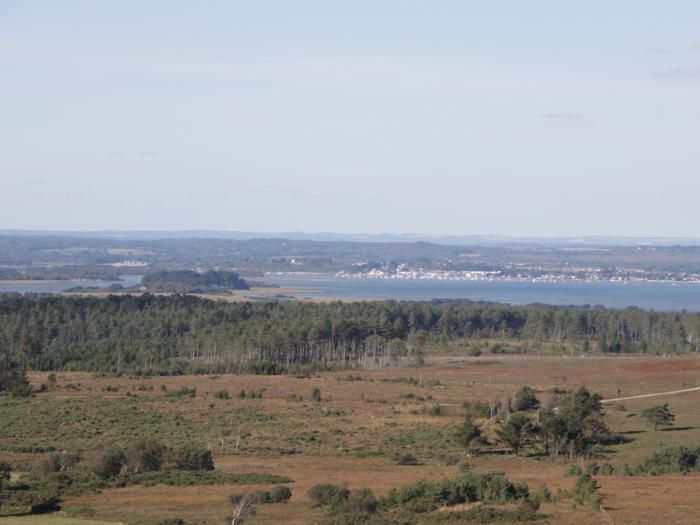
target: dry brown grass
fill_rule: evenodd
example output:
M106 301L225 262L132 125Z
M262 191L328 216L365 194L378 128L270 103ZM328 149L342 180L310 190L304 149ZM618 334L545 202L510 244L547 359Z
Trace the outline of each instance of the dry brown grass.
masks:
M36 400L64 396L73 400L101 398L107 402L131 394L145 398L142 409L168 413L180 413L201 430L201 437L214 449L217 468L232 472L261 472L289 476L294 494L290 503L260 506L254 523L263 525L277 523L303 524L312 522L319 512L308 506L306 491L317 483L347 483L350 488L371 487L378 495L422 477L432 479L458 474L456 467L441 465L434 452L413 444L424 464L417 466L397 466L386 456L362 457L351 450L376 450L386 446L386 435L403 435L418 427L445 431L461 419L460 405L465 401L492 400L514 392L525 383L543 391L552 387L571 388L583 385L608 397L676 389L697 385L700 360L692 358L604 357L576 358L486 357L466 359L456 354L433 357L433 365L418 369L362 370L328 373L306 379L287 376L192 376L143 379L101 378L82 373L58 373L58 384L80 383L80 390L60 389L37 396ZM230 493L264 487L226 485L198 487L130 487L67 498L66 507L85 506L94 509L96 518L133 523L152 523L161 518L178 516L204 524L219 524L229 511L227 498ZM636 463L660 446L674 444L700 444L700 392L663 398L625 402L625 412L607 406L607 419L612 428L625 433L635 441L613 448L612 464ZM698 523L696 507L700 476L625 477L598 476L605 507L615 524ZM545 483L552 491L571 489L575 479L562 476L568 462L507 455L484 455L467 460L477 470L503 470L512 479L525 481L533 488ZM229 438L221 450L211 420L245 406L275 417L273 421L246 424L251 434L239 451ZM589 507L571 508L571 499L543 505L543 511L552 515L550 523L573 524L610 523L606 515ZM647 405L668 401L681 430L655 432L646 427L637 414ZM401 397L412 392L448 406L447 416L435 417L424 414L421 405ZM183 385L197 388L197 398L174 401L160 397L160 384L173 391ZM237 391L264 389L263 399L235 399ZM324 437L321 443L294 441L301 433L315 431ZM311 388L319 388L324 399L320 404L309 401ZM227 390L233 399L219 401L212 394L219 390ZM298 448L296 455L281 455L275 451L282 447ZM35 385L46 381L46 374L33 373L30 378ZM325 417L319 413L328 408L339 410L341 416ZM396 381L400 379L419 378L421 386ZM5 455L14 460L27 461L29 454ZM340 380L351 373L364 379L357 381ZM103 392L105 385L118 386L119 392ZM138 391L140 384L153 385L153 391ZM289 395L304 396L304 401L291 401Z

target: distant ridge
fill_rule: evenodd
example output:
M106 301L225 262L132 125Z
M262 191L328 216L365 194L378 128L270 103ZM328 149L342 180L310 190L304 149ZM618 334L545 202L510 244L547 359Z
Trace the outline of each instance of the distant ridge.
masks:
M489 246L537 245L562 247L591 246L693 246L700 245L700 238L674 237L575 236L567 237L522 237L491 234L469 235L450 235L407 233L385 233L375 234L319 232L315 233L299 232L256 232L209 230L177 230L173 231L161 230L107 230L93 231L0 229L1 236L53 236L81 238L127 240L142 240L204 238L237 240L260 239L282 239L320 241L391 242L425 242L444 245L475 246Z

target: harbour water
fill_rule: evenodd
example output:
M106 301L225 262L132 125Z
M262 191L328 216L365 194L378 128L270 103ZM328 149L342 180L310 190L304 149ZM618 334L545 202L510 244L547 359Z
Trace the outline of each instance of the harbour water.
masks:
M466 299L518 304L542 303L557 305L600 305L612 308L623 308L631 306L662 311L674 311L679 310L700 311L700 283L677 282L562 281L488 280L391 279L354 277L338 277L332 274L270 274L265 276L264 283L279 285L281 294L298 297L360 297L405 300L456 299Z
M106 288L114 284L119 284L126 288L137 285L140 281L142 277L141 275L122 275L120 281L104 280L62 280L30 281L26 282L18 281L0 282L0 292L43 293L58 293L72 288L81 287L85 288L90 287Z

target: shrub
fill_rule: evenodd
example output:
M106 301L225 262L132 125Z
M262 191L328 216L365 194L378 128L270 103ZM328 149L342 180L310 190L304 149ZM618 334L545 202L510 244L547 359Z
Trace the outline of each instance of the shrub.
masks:
M450 466L454 466L459 464L460 460L458 456L452 454L444 453L445 452L438 454L438 459L441 465Z
M465 417L470 417L474 419L479 418L489 418L491 414L491 410L489 404L485 402L481 401L471 403L466 401L463 405L465 412Z
M480 501L485 502L511 502L527 497L529 493L527 485L509 481L502 472L481 473L470 472L458 477L432 481L420 480L412 484L391 490L382 501L382 506L391 507L400 505L409 506L412 512L428 512L442 505L453 505L468 502Z
M658 451L653 452L642 464L637 467L637 471L640 473L656 475L668 473L685 473L699 469L700 447L691 448L684 446L671 447Z
M0 490L2 490L3 486L10 480L11 476L12 467L10 463L6 461L0 461Z
M165 450L165 446L156 440L150 439L143 439L134 443L127 449L126 456L126 464L130 472L153 471L160 470L163 462Z
M600 468L598 464L594 462L590 462L586 464L586 467L585 472L593 476L598 474L600 470Z
M220 390L216 392L215 393L215 397L218 399L226 400L231 398L230 397L229 393L225 390Z
M316 402L320 402L322 399L320 389L316 387L314 387L311 392L311 399Z
M568 477L572 477L579 476L583 473L583 471L580 466L579 466L575 464L569 464L564 472L564 476Z
M343 486L331 484L319 484L309 488L308 495L313 507L326 506L347 500L350 494L347 488Z
M126 460L125 454L122 450L114 449L109 449L106 451L95 455L90 462L90 468L93 473L103 480L107 480L113 478L119 474L125 464Z
M287 483L293 481L287 477L263 473L243 473L239 474L227 473L217 470L162 470L129 475L128 480L130 484L149 486L159 485L182 486L216 485L231 484L264 484Z
M475 442L476 444L481 435L481 430L480 426L476 424L473 417L467 416L461 425L457 426L454 432L454 438L468 453L472 453L476 451Z
M177 469L186 470L214 470L213 460L211 451L206 448L200 447L193 445L188 445L175 450L172 458Z
M399 453L394 455L393 460L396 465L409 466L420 465L420 461L413 453L409 452L405 452L403 453Z
M530 493L530 498L537 500L541 502L546 502L551 501L552 497L551 491L545 486L547 485L542 484L534 491Z
M63 453L54 453L50 455L38 464L37 472L42 476L57 472L63 472L73 467L79 463L81 454L75 453L61 452Z
M342 510L345 512L354 513L373 513L376 511L378 502L370 488L362 488L361 489L353 490L350 494L346 501L342 506Z
M525 498L520 500L519 509L525 512L536 513L540 507L541 501L535 498Z
M492 523L517 523L538 521L547 517L539 514L530 510L520 508L516 510L507 510L479 505L464 511L450 513L449 520L458 523L479 523L483 524Z
M424 406L424 411L427 415L434 416L441 416L445 415L445 410L443 406L438 403L432 403Z
M587 501L596 507L600 505L601 499L598 493L598 485L595 479L589 473L584 473L579 476L576 482L573 493L574 499L578 504L582 504Z
M270 502L270 494L268 491L261 490L250 493L252 500L252 504L265 504Z
M286 486L278 486L272 488L269 492L269 496L270 502L274 503L285 502L289 500L292 496L292 492L290 488Z
M522 386L515 396L513 409L519 411L524 411L536 408L538 407L540 403L535 394L535 392L530 386Z
M189 388L185 386L182 386L177 390L166 393L168 397L177 397L175 398L187 397L194 398L196 395L196 388Z
M229 496L229 500L232 505L238 505L244 498L248 498L251 504L261 504L276 503L284 500L274 501L272 495L272 491L268 491L260 490L261 491L238 493L234 493ZM289 493L289 497L291 497L291 492L288 488Z
M600 474L605 475L613 475L615 471L614 466L609 463L605 463L601 466L600 470Z
M252 399L258 398L262 398L264 389L260 389L262 390L254 390L247 392L244 390L239 391L239 393L235 396L239 399L251 398Z
M667 404L661 404L644 409L641 413L641 417L654 426L654 430L657 430L659 426L669 426L673 424L675 420L675 416L670 411Z

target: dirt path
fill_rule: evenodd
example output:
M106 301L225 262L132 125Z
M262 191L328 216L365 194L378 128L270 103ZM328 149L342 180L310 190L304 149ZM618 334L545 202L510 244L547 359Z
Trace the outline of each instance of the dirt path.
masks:
M613 398L601 400L603 404L629 400L663 396L670 395L680 394L697 391L700 391L700 386L680 390L643 394L625 397Z

